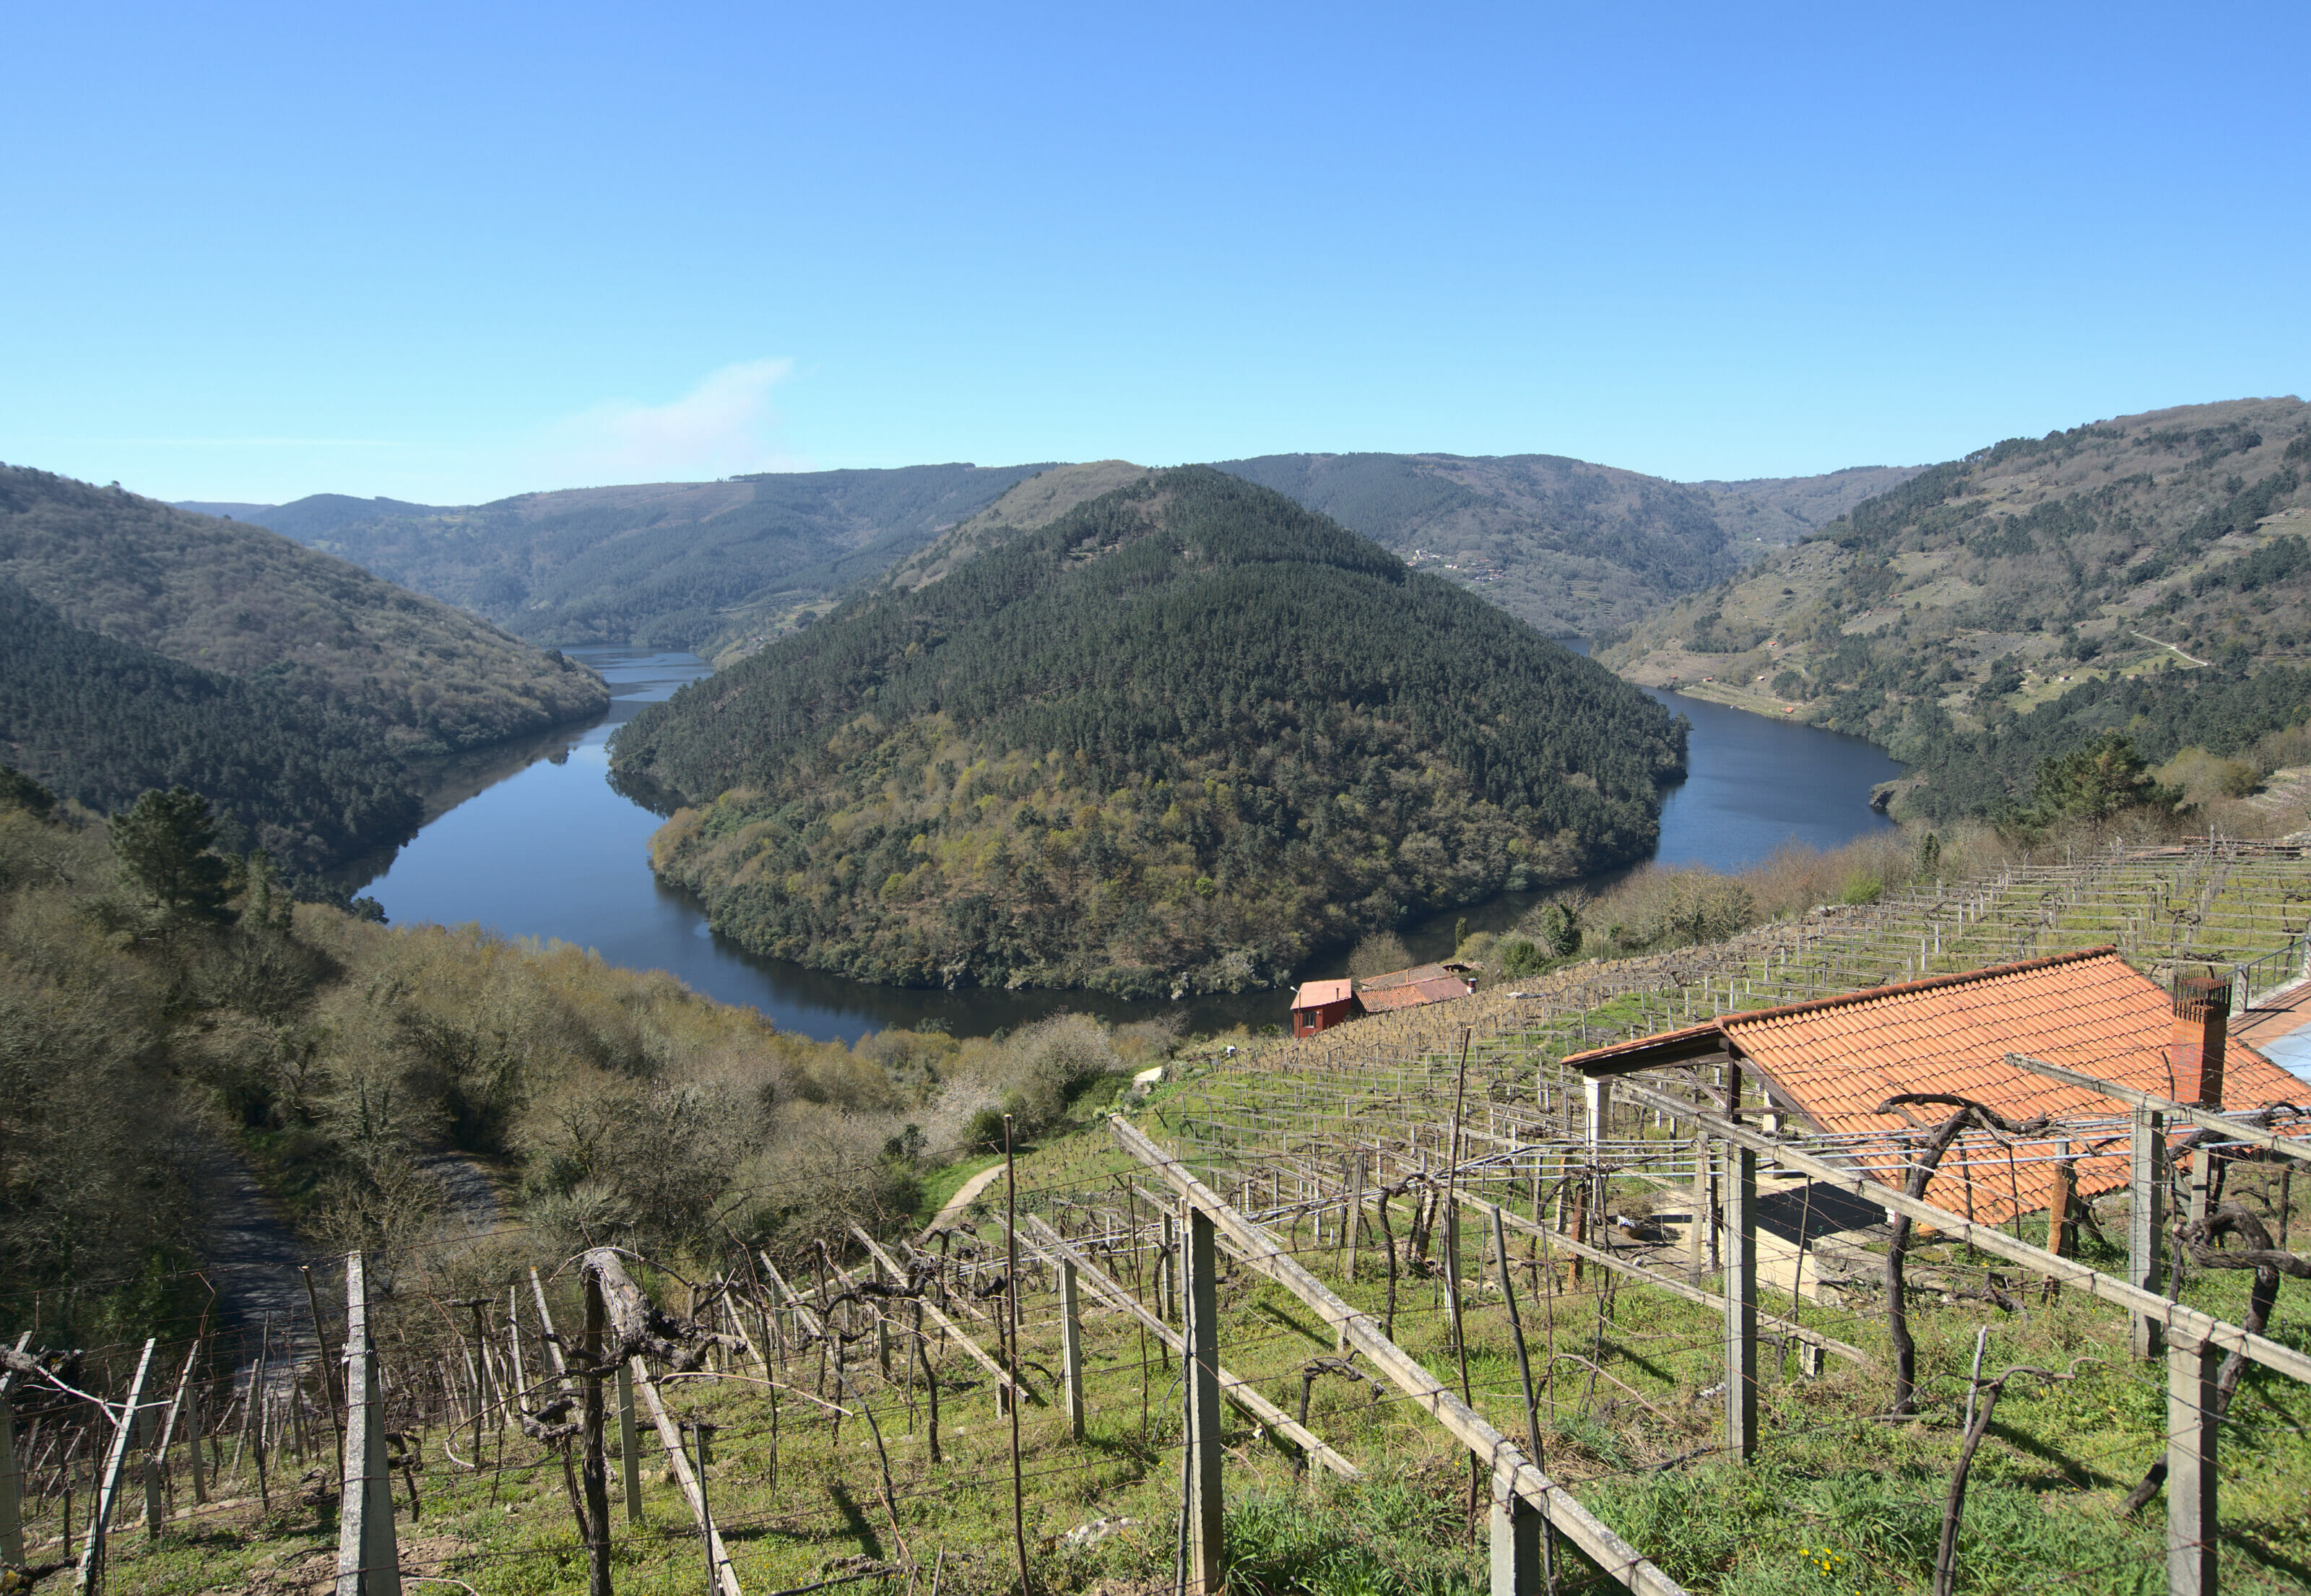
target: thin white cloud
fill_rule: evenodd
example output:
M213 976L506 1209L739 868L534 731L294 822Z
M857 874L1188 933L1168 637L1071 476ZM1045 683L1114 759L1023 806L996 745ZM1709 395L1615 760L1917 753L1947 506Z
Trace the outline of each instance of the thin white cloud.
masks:
M792 371L791 360L766 359L736 363L713 371L687 394L664 406L606 403L594 406L551 428L545 448L548 480L563 484L694 479L805 467L779 444L780 417L771 401L772 390Z

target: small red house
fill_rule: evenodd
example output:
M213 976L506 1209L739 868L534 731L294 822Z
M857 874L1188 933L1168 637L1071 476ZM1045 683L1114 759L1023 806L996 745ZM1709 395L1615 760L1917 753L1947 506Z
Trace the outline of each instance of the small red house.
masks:
M1295 1038L1311 1036L1364 1012L1351 981L1344 979L1305 982L1296 992L1292 1004L1293 1033Z

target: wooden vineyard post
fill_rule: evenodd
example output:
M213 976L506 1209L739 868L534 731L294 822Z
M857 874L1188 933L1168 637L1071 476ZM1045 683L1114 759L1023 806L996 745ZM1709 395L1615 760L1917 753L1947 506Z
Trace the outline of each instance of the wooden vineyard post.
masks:
M17 1374L12 1369L0 1373L0 1564L22 1566L25 1560L21 1513L22 1480L16 1461L12 1397ZM21 1354L30 1344L31 1332L28 1330L20 1336L14 1349Z
M2133 1114L2130 1150L2130 1190L2128 1284L2156 1294L2161 1287L2162 1273L2158 1251L2162 1216L2164 1144L2163 1117L2155 1112L2139 1107ZM2146 1360L2158 1356L2161 1345L2160 1326L2146 1314L2132 1315L2132 1351L2135 1358Z
M2167 1589L2171 1596L2214 1596L2217 1588L2218 1482L2217 1452L2219 1350L2210 1340L2187 1339L2179 1332L2171 1337L2166 1352L2168 1374L2167 1393Z
M1199 1208L1188 1207L1182 1248L1187 1314L1182 1384L1187 1407L1185 1434L1188 1452L1185 1534L1188 1545L1186 1596L1220 1596L1225 1579L1222 1511L1220 1401L1217 1374L1218 1365L1216 1229L1212 1218Z
M1695 1137L1693 1146L1695 1166L1691 1200L1692 1214L1687 1234L1689 1278L1698 1284L1714 1268L1714 1225L1711 1139L1704 1133Z
M1083 1384L1083 1359L1077 1270L1072 1262L1062 1259L1058 1267L1061 1304L1064 1401L1072 1439L1083 1441L1086 1431L1086 1414Z
M1757 1437L1757 1153L1749 1147L1729 1145L1725 1199L1727 1238L1723 1295L1726 1300L1726 1446L1729 1452L1744 1463L1754 1459ZM1740 1123L1741 1072L1728 1070L1729 1121Z
M640 1450L630 1362L621 1362L617 1367L616 1378L623 1483L629 1522L639 1524L643 1522L641 1488Z
M84 1592L102 1590L108 1529L117 1500L130 1444L137 1426L144 1385L156 1342L148 1339L136 1366L115 1432L88 1522L83 1553L76 1571L75 1588Z
M345 1362L347 1411L335 1596L400 1596L392 1488L375 1347L368 1327L364 1262L361 1252L352 1252L346 1256L347 1329L342 1353Z

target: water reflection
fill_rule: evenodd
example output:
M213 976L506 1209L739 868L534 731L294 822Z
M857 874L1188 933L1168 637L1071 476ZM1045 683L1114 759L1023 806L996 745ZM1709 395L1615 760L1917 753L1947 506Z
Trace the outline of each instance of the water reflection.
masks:
M615 698L600 721L482 754L447 772L415 841L354 873L357 887L379 900L394 923L476 921L509 936L562 940L592 948L615 965L667 971L716 999L756 1007L784 1031L848 1041L885 1027L940 1022L960 1035L984 1034L1068 1008L1121 1020L1172 1012L1194 1031L1279 1021L1283 997L1274 991L1151 1005L1078 993L928 990L876 987L753 955L711 930L695 899L659 884L647 868L647 842L660 818L610 786L606 743L611 732L641 708L709 674L705 663L686 653L597 647L568 650L604 674ZM1654 695L1694 720L1690 777L1666 796L1661 859L1731 868L1761 859L1787 840L1829 846L1888 824L1866 807L1870 787L1900 772L1879 750L1857 739L1773 721L1672 693ZM1406 936L1417 957L1442 956L1461 919L1473 929L1504 929L1541 895L1529 893L1439 916Z

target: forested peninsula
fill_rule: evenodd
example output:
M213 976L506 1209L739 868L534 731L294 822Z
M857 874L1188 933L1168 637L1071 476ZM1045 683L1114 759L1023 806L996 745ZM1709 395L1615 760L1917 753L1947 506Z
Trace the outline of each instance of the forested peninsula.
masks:
M262 848L292 877L309 877L361 853L404 841L419 823L427 770L438 760L603 711L609 693L595 672L511 637L480 619L266 530L29 468L0 467L0 760L99 814L118 809L147 789L184 785L211 800L235 851Z
M702 895L717 929L756 950L864 979L896 983L1094 988L1136 995L1250 989L1280 982L1312 952L1426 911L1569 877L1642 856L1658 838L1658 783L1683 770L1684 725L1641 693L1476 597L1275 493L1204 467L1157 472L1095 499L920 588L876 593L637 717L614 740L614 775L683 803L652 845L660 875Z

